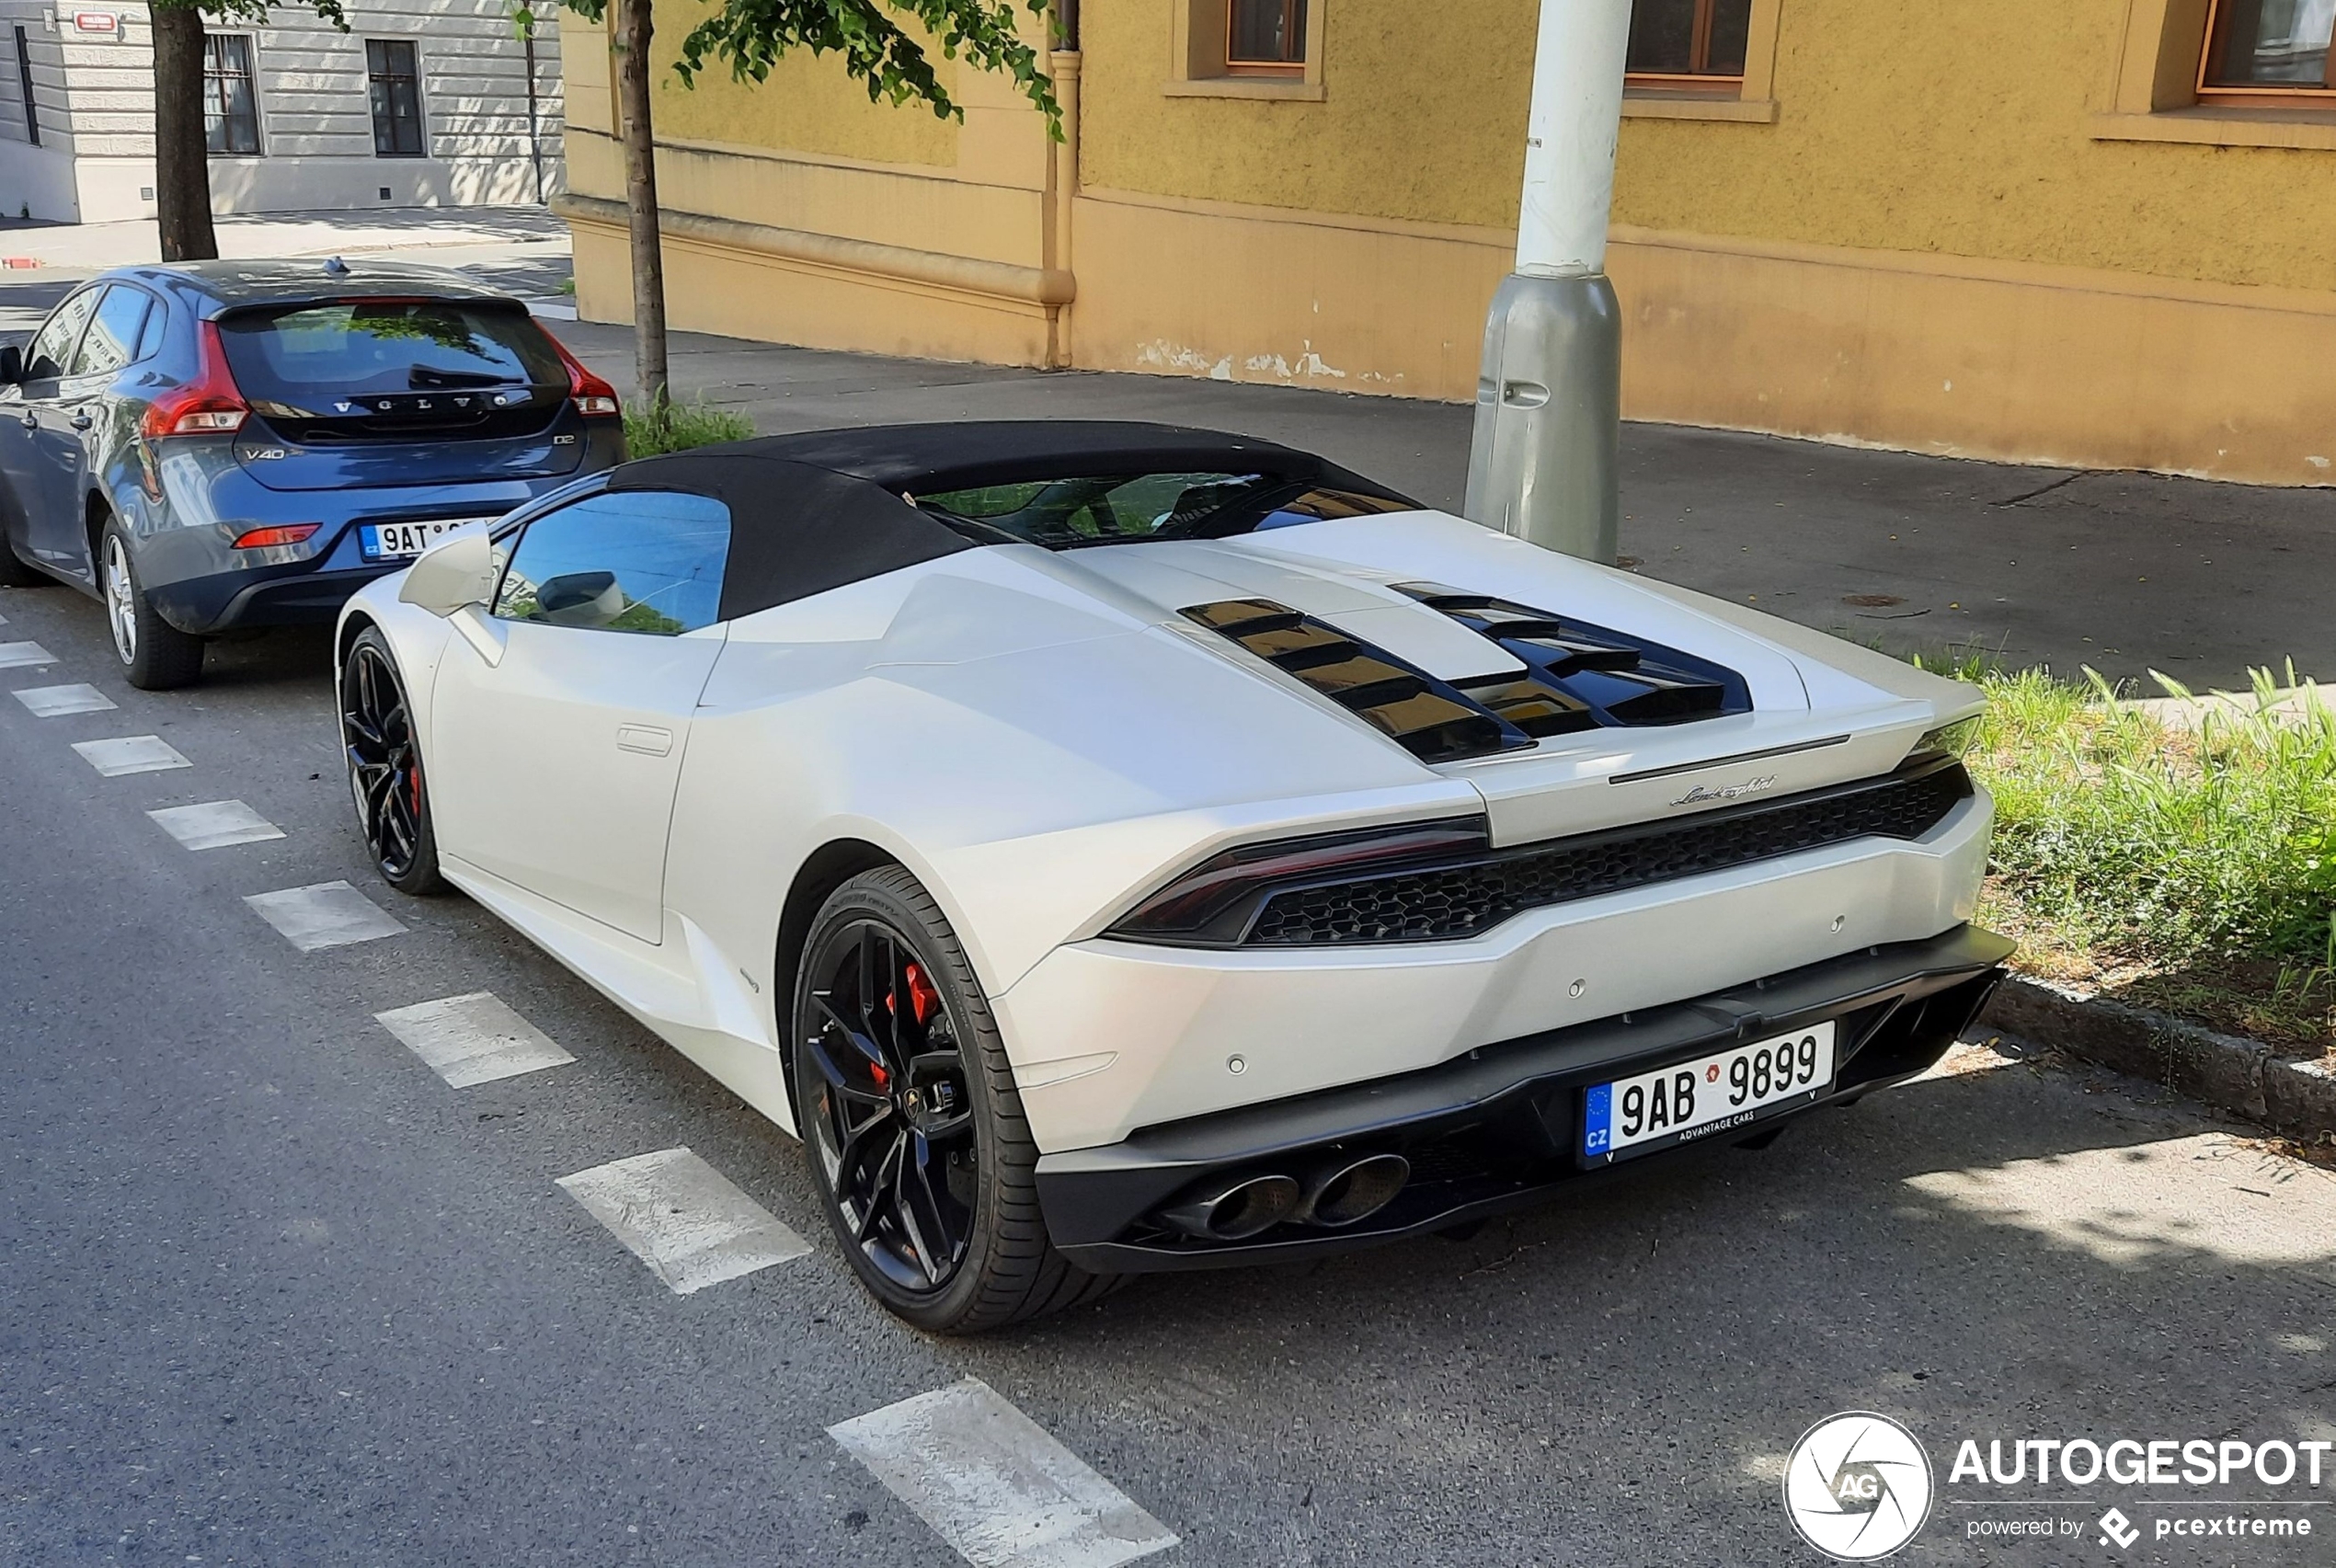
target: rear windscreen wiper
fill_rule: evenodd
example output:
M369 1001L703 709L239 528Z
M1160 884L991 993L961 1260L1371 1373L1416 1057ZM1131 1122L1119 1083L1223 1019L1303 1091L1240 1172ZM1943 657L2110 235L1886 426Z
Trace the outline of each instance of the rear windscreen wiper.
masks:
M525 384L511 382L508 376L492 372L468 372L416 365L409 370L408 389L419 391L485 388Z

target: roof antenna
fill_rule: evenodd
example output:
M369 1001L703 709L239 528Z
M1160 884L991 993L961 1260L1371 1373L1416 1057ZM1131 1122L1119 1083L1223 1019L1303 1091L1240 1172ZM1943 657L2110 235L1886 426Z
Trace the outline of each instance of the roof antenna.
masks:
M350 270L346 262L338 255L324 262L323 271L329 277L339 278L348 276Z

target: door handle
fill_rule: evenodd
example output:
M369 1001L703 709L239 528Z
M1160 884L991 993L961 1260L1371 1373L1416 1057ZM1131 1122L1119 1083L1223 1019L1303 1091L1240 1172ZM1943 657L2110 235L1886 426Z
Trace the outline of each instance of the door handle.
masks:
M673 733L668 729L649 726L624 725L618 727L616 743L619 750L651 756L662 757L670 754L674 740Z
M68 422L74 430L86 431L92 428L93 422L91 416L86 410L76 409Z

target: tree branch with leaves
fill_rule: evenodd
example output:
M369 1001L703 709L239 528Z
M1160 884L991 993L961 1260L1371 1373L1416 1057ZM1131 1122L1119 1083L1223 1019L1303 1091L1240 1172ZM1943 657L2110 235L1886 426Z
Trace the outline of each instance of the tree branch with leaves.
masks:
M900 107L922 104L940 118L962 120L965 113L942 83L925 44L902 23L905 17L939 46L944 59L962 59L982 71L1008 75L1047 120L1050 135L1060 139L1060 109L1036 52L1020 35L1014 0L724 0L683 37L671 68L684 88L693 87L710 63L725 63L739 82L761 85L790 51L838 56L843 70L865 86L871 101ZM652 0L567 0L570 9L588 20L603 21L615 7L613 44L616 63L634 286L637 385L650 418L661 418L670 401L652 108L654 85ZM1022 0L1034 17L1047 14L1050 0Z

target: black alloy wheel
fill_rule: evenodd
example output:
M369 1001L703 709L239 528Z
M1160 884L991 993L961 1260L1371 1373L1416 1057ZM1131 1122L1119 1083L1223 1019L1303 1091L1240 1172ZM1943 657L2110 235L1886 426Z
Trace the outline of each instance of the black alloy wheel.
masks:
M809 1164L833 1230L855 1273L887 1308L921 1327L943 1333L969 1333L1093 1299L1117 1282L1071 1267L1048 1242L1033 1179L1037 1157L1000 1037L966 957L937 905L906 870L888 866L851 879L827 901L807 942L796 984L796 1094Z
M341 727L353 799L368 847L384 879L399 891L413 895L429 894L441 887L420 754L414 734L411 712L390 647L378 630L368 626L353 643L341 673Z
M968 1252L979 1152L957 1027L930 975L900 935L875 919L863 919L833 934L812 982L819 1025L804 1045L824 1086L815 1128L827 1187L854 1244L896 1287L917 1295L938 1291L955 1276Z

